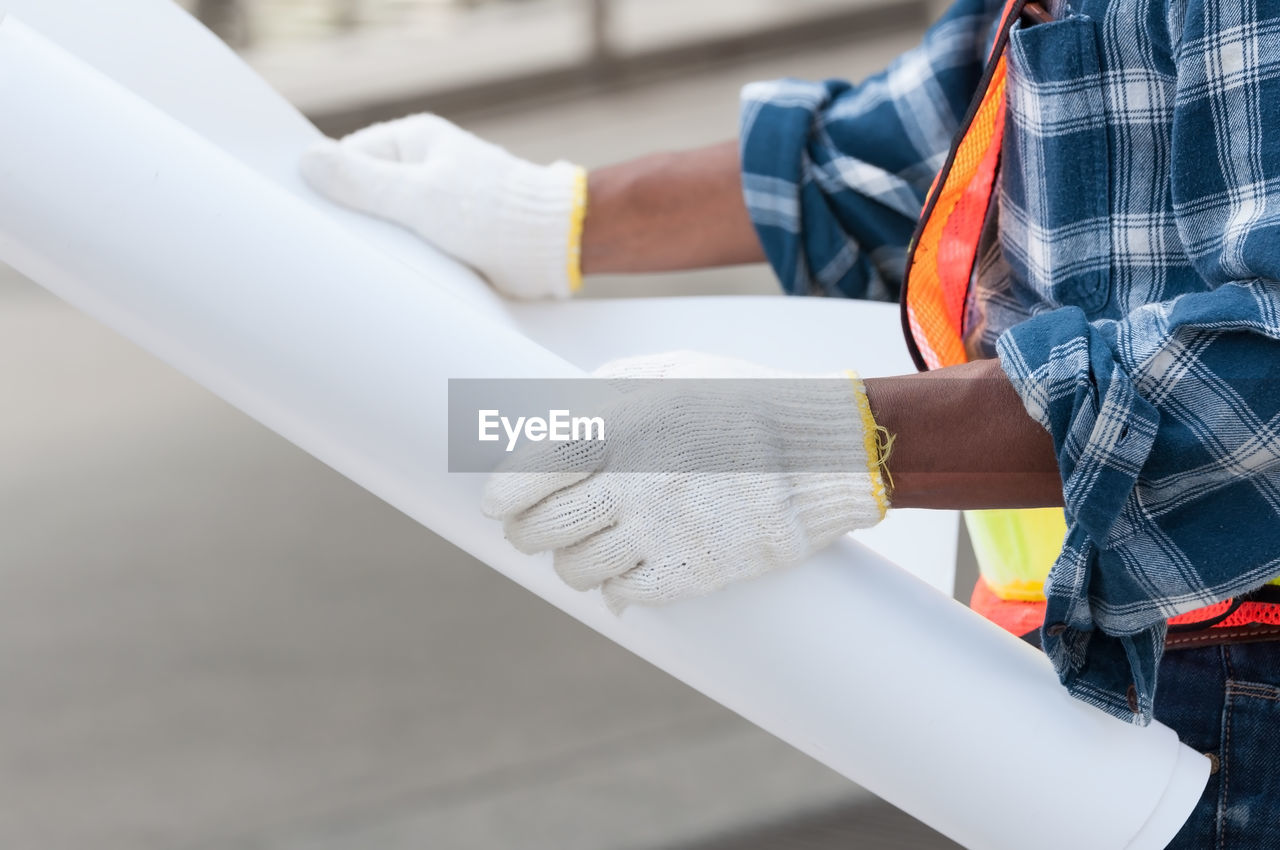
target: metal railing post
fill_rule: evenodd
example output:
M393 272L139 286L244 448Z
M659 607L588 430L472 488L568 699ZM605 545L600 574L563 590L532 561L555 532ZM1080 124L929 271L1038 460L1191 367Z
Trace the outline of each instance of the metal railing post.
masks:
M336 28L342 31L349 31L357 28L360 22L361 0L335 0L334 21Z
M248 23L248 14L241 0L196 0L194 8L195 16L232 47L240 48L246 46L251 38L251 30Z
M611 38L611 22L612 0L585 0L587 8L591 54L591 63L599 72L606 72L614 65L615 55Z

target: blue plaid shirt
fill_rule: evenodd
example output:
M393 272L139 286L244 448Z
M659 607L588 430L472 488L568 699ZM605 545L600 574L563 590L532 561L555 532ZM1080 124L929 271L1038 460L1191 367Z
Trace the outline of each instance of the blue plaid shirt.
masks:
M1055 22L1012 29L1008 51L1007 119L995 239L982 259L967 313L966 342L972 356L998 356L1029 411L1053 436L1063 481L1069 535L1046 585L1048 611L1042 644L1072 694L1133 723L1148 723L1168 618L1256 588L1280 573L1280 390L1280 264L1280 0L1074 0L1055 9ZM860 85L783 81L753 84L744 90L742 136L745 196L765 249L785 289L793 294L896 299L909 241L924 199L975 92L1000 19L1001 0L957 0L917 47Z

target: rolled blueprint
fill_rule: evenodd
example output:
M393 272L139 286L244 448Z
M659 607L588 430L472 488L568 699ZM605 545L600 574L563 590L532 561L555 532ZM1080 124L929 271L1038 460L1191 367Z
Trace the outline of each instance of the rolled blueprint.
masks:
M0 259L115 329L350 478L561 609L970 848L990 850L1162 849L1187 817L1207 779L1209 764L1164 726L1132 727L1068 697L1041 654L849 538L803 565L699 600L612 617L596 595L577 594L557 581L548 559L521 556L478 511L481 477L447 474L446 405L448 378L580 377L580 369L530 339L443 259L411 264L365 238L377 223L347 226L299 197L279 151L257 160L217 136L232 126L174 116L162 101L180 92L138 94L60 47L58 35L99 64L134 50L130 28L172 40L167 49L206 59L201 83L216 87L217 73L246 74L230 55L217 54L168 0L0 0L0 9L23 11L49 40L8 15L0 30ZM237 127L282 120L282 104L265 98L235 105Z

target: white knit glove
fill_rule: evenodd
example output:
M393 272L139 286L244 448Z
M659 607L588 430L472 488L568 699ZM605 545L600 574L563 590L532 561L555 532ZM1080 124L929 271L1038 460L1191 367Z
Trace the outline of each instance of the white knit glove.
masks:
M883 518L889 503L881 474L878 436L861 381L852 373L819 381L775 381L753 392L746 381L645 384L628 394L625 380L615 384L625 394L602 412L608 439L577 444L529 443L487 483L482 507L488 516L502 520L508 541L525 553L554 550L554 566L561 578L578 591L600 587L609 606L617 612L630 603L655 604L708 593L737 581L796 563L851 530L873 526ZM797 378L745 362L685 352L615 361L595 373L604 378Z
M334 201L405 226L435 246L481 273L504 295L520 299L565 298L580 285L580 243L586 203L586 171L565 161L543 166L527 162L437 116L422 114L364 128L339 142L323 141L304 154L299 167L311 187Z

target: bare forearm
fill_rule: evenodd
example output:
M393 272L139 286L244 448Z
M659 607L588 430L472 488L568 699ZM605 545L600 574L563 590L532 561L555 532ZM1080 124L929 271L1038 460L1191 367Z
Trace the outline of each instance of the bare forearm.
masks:
M584 274L667 271L758 262L765 258L746 209L741 188L740 159L736 144L732 142L696 150L656 155L593 171L589 176L588 207L582 242L582 265Z
M893 479L892 505L905 508L969 509L1061 506L1062 486L1050 436L1039 424L1029 417L997 360L985 360L916 375L866 380L868 400L877 422L895 436L886 466Z

